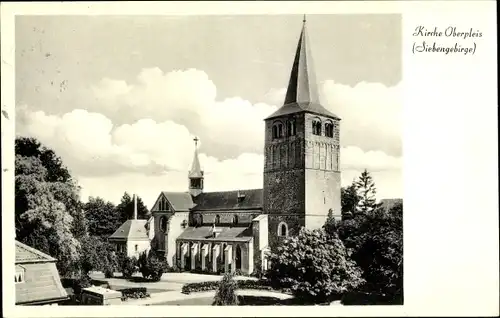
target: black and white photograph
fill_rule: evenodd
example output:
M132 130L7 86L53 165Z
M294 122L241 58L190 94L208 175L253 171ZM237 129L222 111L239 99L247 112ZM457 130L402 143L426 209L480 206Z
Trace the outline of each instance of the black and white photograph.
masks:
M403 304L403 268L400 100L401 76L401 14L387 15L290 15L224 16L16 17L16 304L29 305L53 303L79 305L234 305Z
M19 15L14 16L13 106L8 112L2 103L2 122L13 122L13 162L12 211L15 234L13 255L15 306L55 306L59 309L84 306L182 306L260 306L329 306L329 310L375 306L405 306L405 250L407 210L403 209L407 171L403 114L404 53L412 48L404 39L404 16L400 13L311 13L306 11L277 14L123 14Z

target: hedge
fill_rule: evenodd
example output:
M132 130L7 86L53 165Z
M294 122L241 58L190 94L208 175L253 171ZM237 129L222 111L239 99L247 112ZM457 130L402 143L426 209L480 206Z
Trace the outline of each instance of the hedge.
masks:
M220 281L206 281L208 282L192 283L188 283L182 286L182 293L187 294L194 292L199 292L216 290L218 288ZM253 289L273 291L274 290L266 280L262 280L258 281L254 280L237 280L237 285L239 289Z
M147 288L145 287L136 287L134 288L127 288L119 289L119 290L122 294L122 300L125 301L129 298L134 298L134 299L150 297L150 293L147 293Z

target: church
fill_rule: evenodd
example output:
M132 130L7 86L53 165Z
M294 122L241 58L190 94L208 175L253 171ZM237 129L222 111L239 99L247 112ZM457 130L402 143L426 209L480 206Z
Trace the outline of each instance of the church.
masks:
M187 192L161 192L151 210L151 217L148 221L147 226L152 249L164 254L169 265L187 271L193 270L217 273L238 271L244 274L250 274L259 268L263 269L267 267L266 253L272 245L284 238L298 234L301 228L313 229L322 228L330 212L338 219L341 215L341 186L339 130L340 118L321 106L307 36L305 17L290 74L289 82L283 106L265 119L263 189L255 189L214 192L204 192L204 174L199 161L196 137L193 162L187 177L189 183Z

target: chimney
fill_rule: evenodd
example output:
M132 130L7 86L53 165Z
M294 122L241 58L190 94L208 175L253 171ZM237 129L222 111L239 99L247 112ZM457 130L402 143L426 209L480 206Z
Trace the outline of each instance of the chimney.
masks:
M136 194L133 195L134 203L134 210L133 219L136 220L137 218L137 198Z

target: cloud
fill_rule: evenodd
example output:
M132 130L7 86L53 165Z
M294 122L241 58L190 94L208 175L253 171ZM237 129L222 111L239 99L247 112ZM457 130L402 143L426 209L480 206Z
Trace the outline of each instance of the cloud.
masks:
M16 132L20 135L36 137L44 144L54 149L72 171L83 186L84 195L100 195L112 200L118 200L125 187L138 187L154 196L161 190L182 191L187 189L186 173L192 161L194 136L200 137L200 159L207 176L205 184L208 191L242 188L262 188L264 124L263 119L278 108L282 101L285 89L272 89L263 99L269 103L252 103L240 97L217 100L217 88L204 71L190 69L165 73L158 68L143 69L133 82L106 78L91 87L87 110L76 109L64 114L48 114L42 111L32 111L25 105L16 108ZM323 86L322 98L326 107L341 117L341 160L343 184L347 184L365 168L374 173L375 181L379 180L389 198L391 193L400 193L401 175L400 86L390 87L375 83L361 83L352 87L326 80Z
M111 200L124 191L126 187L138 187L132 181L124 181L124 176L132 176L148 186L141 185L138 190L156 193L163 190L174 191L185 191L187 187L187 172L191 164L193 153L193 134L184 126L171 121L157 122L151 119L141 119L132 124L127 124L116 126L104 115L83 110L75 110L60 116L48 115L41 111L32 112L23 107L18 109L19 120L18 131L20 135L36 137L44 144L56 151L80 182L84 189L84 195L101 195ZM262 187L263 155L258 153L242 153L233 158L219 159L202 152L199 157L207 177L205 184L208 191ZM365 168L375 173L388 173L401 171L401 158L390 156L381 151L364 151L357 147L350 146L342 148L341 153L342 170L350 171L346 176L357 175ZM343 177L343 183L350 182L349 178ZM116 184L110 184L111 180L116 180ZM102 184L108 184L105 188Z
M134 82L128 83L122 80L104 79L90 88L96 102L90 109L106 114L111 117L121 116L126 117L125 121L132 122L144 118L152 118L156 121L173 121L186 126L190 131L202 137L206 150L212 155L220 157L225 156L231 157L243 152L262 152L263 130L264 126L263 119L269 114L276 110L276 106L261 103L253 104L239 97L227 98L223 100L216 100L216 87L205 72L195 69L181 70L165 73L158 68L150 68L141 70Z
M336 83L330 79L323 83L322 96L323 102L328 109L342 118L341 125L341 143L345 146L355 146L367 151L372 150L376 151L380 150L395 156L402 156L402 132L401 128L402 116L402 83L392 87L387 87L383 84L362 82L353 87Z

